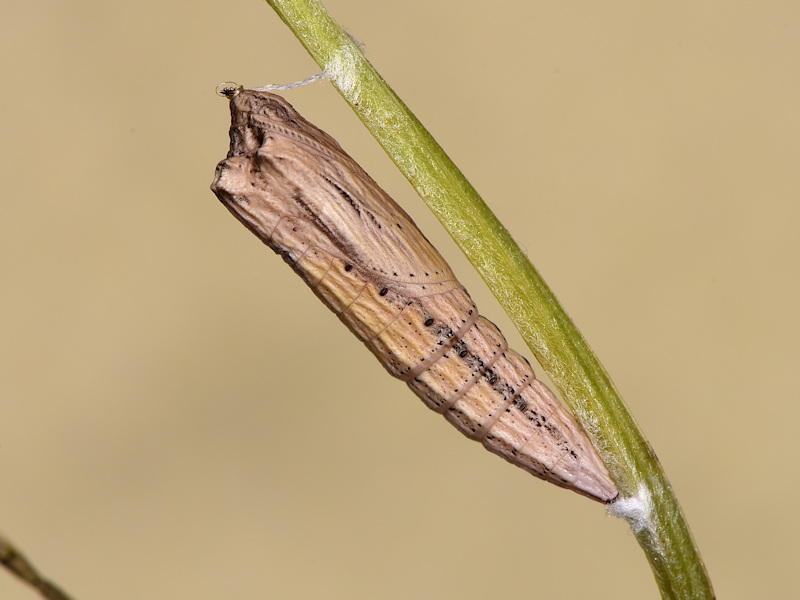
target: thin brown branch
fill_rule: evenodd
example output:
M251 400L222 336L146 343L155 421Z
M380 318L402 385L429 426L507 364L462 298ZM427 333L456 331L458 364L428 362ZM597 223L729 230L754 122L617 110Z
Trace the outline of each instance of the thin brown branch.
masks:
M18 577L37 590L42 596L48 600L72 600L72 598L64 592L57 586L41 575L29 560L12 544L4 537L0 534L0 563Z

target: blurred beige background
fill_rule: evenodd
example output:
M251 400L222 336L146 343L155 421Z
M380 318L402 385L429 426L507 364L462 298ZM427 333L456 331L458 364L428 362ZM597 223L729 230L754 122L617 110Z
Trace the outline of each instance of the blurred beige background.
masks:
M267 4L253 0L121 3L5 1L0 9L2 200L0 216L0 526L47 574L80 600L162 598L657 598L649 567L624 522L605 517L603 507L530 477L469 442L391 378L284 264L231 217L207 188L227 148L228 106L213 90L224 79L252 86L298 80L318 70ZM365 47L371 60L442 144L529 253L608 368L660 457L684 508L721 599L800 595L797 499L799 494L798 285L800 162L800 5L795 1L674 3L589 2L478 2L330 0L325 5ZM328 83L284 94L305 116L332 134L411 214L452 263L482 309L522 351L520 340L482 283ZM34 593L0 571L0 598L25 600Z

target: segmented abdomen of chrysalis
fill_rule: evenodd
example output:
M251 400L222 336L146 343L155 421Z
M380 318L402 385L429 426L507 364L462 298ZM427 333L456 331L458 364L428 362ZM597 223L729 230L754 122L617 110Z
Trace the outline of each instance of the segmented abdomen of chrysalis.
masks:
M436 251L405 212L344 152L335 140L304 119L283 98L269 93L244 90L231 97L231 147L227 158L219 163L211 189L237 218L288 263L393 375L407 383L428 407L440 413L461 432L512 463L541 478L604 503L616 498L617 489L585 432L548 389L536 379L528 361L508 347L504 337L493 323L483 318L440 254Z

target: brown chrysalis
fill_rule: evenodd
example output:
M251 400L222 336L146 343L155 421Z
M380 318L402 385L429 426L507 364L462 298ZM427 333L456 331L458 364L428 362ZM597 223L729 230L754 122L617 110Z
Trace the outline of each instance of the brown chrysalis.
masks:
M231 99L231 145L227 158L218 164L211 188L227 208L259 238L283 258L337 316L369 348L391 375L405 381L427 406L442 415L461 432L512 463L541 478L601 502L611 502L618 492L585 432L548 389L536 379L528 361L510 348L495 324L480 316L465 289L460 285L446 262L405 213L330 136L304 119L282 98L272 93L233 89L225 92Z

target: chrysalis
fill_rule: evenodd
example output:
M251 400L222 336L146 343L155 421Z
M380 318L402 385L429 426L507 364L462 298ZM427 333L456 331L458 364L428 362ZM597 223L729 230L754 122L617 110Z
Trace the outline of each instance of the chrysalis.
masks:
M543 479L605 503L617 497L617 490L585 432L534 374L527 360L511 349L495 325L478 314L477 309L448 266L408 216L330 136L304 119L281 97L265 92L230 90L232 120L228 158L219 163L211 189L234 215L293 268L315 293L373 353L390 374L406 382L427 406L443 416L460 431L510 462Z

